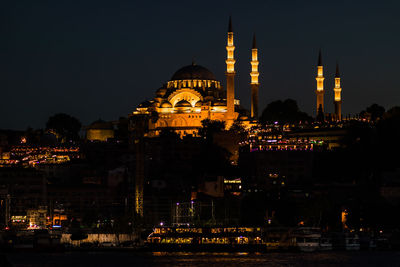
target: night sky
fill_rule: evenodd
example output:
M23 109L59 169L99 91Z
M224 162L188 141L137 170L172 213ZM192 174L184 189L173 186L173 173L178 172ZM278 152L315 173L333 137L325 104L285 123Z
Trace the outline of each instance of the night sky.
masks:
M8 1L0 6L0 89L1 93L0 116L0 129L10 129L43 128L49 116L59 112L67 113L76 117L85 125L98 119L115 120L122 116L127 116L142 101L153 98L156 90L172 76L177 69L191 63L194 56L197 64L207 67L225 84L226 33L229 15L232 15L235 36L236 78L236 94L243 106L250 108L250 51L253 32L256 32L260 64L260 109L273 100L291 98L296 99L302 110L314 115L316 81L315 81L318 50L322 47L325 82L325 110L333 113L333 87L336 61L339 61L342 79L343 114L357 113L374 102L389 108L400 104L400 15L400 2L393 1L169 1Z

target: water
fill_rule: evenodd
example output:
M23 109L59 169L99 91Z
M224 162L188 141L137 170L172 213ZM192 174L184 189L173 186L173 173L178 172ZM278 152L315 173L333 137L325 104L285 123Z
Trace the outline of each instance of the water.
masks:
M400 252L331 252L309 253L270 253L266 254L248 253L197 253L175 252L155 252L151 253L125 252L67 252L65 253L10 253L6 254L7 259L16 267L48 267L57 266L64 267L69 266L78 267L83 266L87 267L120 266L133 266L188 267L216 267L239 266L243 267L252 266L331 266L377 266L381 267L388 266L400 266Z

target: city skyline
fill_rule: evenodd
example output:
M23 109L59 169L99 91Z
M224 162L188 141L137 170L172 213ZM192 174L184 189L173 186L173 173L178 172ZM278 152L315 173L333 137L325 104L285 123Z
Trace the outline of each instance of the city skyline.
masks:
M151 98L155 90L161 86L182 66L190 64L193 58L201 65L213 72L226 89L224 59L227 18L232 15L236 46L235 55L237 59L236 94L242 105L250 111L250 67L252 36L256 32L260 66L260 114L268 103L280 99L292 98L298 102L301 109L311 115L315 116L315 81L318 51L321 47L324 65L326 113L334 113L333 92L336 61L340 64L342 81L343 115L357 113L373 103L378 103L387 109L397 105L400 96L396 93L399 83L396 79L396 62L400 57L396 48L400 41L396 31L400 21L395 15L397 3L383 3L363 2L362 6L350 2L345 8L337 1L318 6L309 3L289 5L272 3L243 4L233 3L229 6L227 2L214 3L212 9L205 1L199 6L175 3L159 3L155 6L123 3L107 4L101 1L95 6L88 4L61 4L43 5L27 3L9 4L4 10L4 22L1 31L6 41L0 45L2 59L0 64L4 103L1 107L1 128L20 129L44 127L47 117L62 111L78 118L86 125L98 119L115 120L132 112L139 103Z
M318 1L208 1L32 1L23 0L4 3L0 9L0 88L1 92L0 117L0 266L49 266L173 266L272 265L388 266L397 265L400 248L400 219L393 215L400 209L400 161L394 156L400 149L400 81L397 76L400 53L400 17L397 13L400 3L392 0Z

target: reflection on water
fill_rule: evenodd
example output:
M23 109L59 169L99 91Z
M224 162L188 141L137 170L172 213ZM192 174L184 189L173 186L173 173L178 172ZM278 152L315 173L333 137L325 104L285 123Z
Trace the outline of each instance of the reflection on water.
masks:
M59 266L62 267L71 266L76 267L83 266L87 267L92 266L134 266L191 267L242 266L240 267L251 266L332 266L400 266L400 252L335 252L313 253L270 253L266 254L260 253L204 253L174 252L158 252L148 253L126 252L68 252L59 254L41 253L10 253L6 255L7 259L16 267L24 266L41 267Z

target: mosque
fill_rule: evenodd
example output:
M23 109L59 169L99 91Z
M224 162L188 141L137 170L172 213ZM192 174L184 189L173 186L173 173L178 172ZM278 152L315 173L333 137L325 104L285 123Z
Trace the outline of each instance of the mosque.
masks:
M257 52L255 35L253 41L251 67L252 65L251 78L251 88L252 96L251 113L250 117L247 111L240 107L240 101L235 98L235 90L234 79L235 77L234 38L231 19L229 19L226 52L227 50L226 69L226 90L222 87L221 82L217 80L214 74L205 67L193 63L176 71L168 82L162 87L156 91L156 95L152 100L141 103L130 116L133 117L148 114L147 136L158 136L162 129L171 128L181 136L189 134L196 136L199 130L202 126L202 119L217 120L225 122L226 129L230 128L235 120L239 120L245 125L249 125L258 118L258 90L259 86L258 77L259 76L258 67Z
M135 121L135 118L146 119L144 136L152 137L158 136L162 130L167 128L172 129L181 136L190 134L196 136L202 125L202 121L206 119L224 121L226 129L230 128L235 121L240 121L243 126L248 127L257 124L258 115L259 89L258 52L255 35L253 39L250 77L251 99L251 113L240 107L240 101L235 98L235 80L234 34L232 28L232 22L230 17L228 28L226 49L227 53L226 64L226 89L224 89L213 73L204 67L193 63L176 71L168 82L158 89L153 99L142 103L130 114L130 121ZM324 114L324 81L322 61L320 51L317 69L316 114ZM341 92L338 66L335 78L334 98L335 112L334 116L336 120L341 120ZM132 129L136 127L131 125Z

